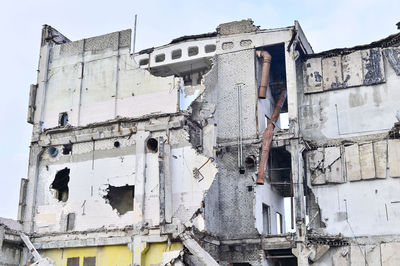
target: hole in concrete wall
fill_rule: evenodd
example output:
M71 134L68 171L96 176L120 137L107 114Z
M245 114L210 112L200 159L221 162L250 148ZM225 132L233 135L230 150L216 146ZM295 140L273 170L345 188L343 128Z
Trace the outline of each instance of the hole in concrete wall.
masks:
M164 54L160 54L156 55L155 60L156 63L165 61L165 54L163 53Z
M64 113L60 113L59 116L59 126L65 127L68 123L68 113L66 112L62 112Z
M206 45L205 48L205 53L209 53L217 51L216 50L216 45L212 44L208 44L210 45Z
M118 214L122 215L129 211L133 211L134 186L126 185L127 186L118 187L109 185L107 189L107 195L103 197L108 201L112 208L117 210Z
M50 146L48 149L48 154L52 157L56 157L58 154L58 149L53 146Z
M182 50L180 49L176 49L178 50L173 50L171 53L171 57L173 60L181 58L182 54Z
M139 65L141 66L146 65L148 65L149 61L149 60L147 57L146 59L142 59L139 61Z
M189 57L197 55L199 52L199 48L196 46L191 46L193 47L189 47L188 50L188 55Z
M56 173L55 178L52 183L51 186L52 189L56 190L55 197L57 199L60 201L66 202L68 200L69 192L68 184L70 179L69 175L70 171L70 169L66 167Z
M120 142L119 141L115 141L114 143L114 147L117 148L121 147L120 146Z
M246 167L247 167L251 168L255 166L256 162L256 159L254 155L251 155L245 158L245 163Z
M62 150L63 155L67 155L71 153L72 151L72 144L66 144L64 145L63 146L63 152Z
M157 152L158 150L158 141L154 138L149 138L147 141L147 147L149 151L153 152Z

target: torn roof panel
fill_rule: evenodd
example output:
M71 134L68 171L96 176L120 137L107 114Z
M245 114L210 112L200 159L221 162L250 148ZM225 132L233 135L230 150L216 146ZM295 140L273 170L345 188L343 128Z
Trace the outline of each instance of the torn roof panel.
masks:
M346 55L354 52L354 51L367 49L374 48L386 48L392 46L399 46L400 44L400 33L396 33L398 34L393 34L388 36L388 37L372 42L368 44L360 45L349 48L337 48L326 51L321 52L319 53L307 55L307 58L322 57L331 57L339 55Z

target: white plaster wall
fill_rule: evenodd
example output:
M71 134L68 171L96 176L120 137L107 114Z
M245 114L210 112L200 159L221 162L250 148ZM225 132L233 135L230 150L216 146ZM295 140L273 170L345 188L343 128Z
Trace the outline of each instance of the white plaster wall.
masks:
M50 157L47 151L43 154L39 169L39 181L37 195L37 205L35 219L35 231L40 232L64 232L66 227L66 215L73 212L76 216L74 230L81 231L103 227L118 228L134 224L134 218L133 211L129 211L123 215L119 215L104 198L108 185L116 186L135 185L136 174L135 135L130 138L119 138L120 148L113 147L115 139L101 140L95 142L95 151L93 156L93 142L86 142L73 145L72 155L62 155L62 146L55 146L60 151L56 158ZM211 161L204 165L200 170L205 178L200 181L201 177L196 179L193 174L193 168L198 168L207 161L208 157L198 154L185 139L180 139L186 146L175 146L171 151L171 165L173 213L173 217L185 222L189 220L197 209L201 207L201 203L217 172L215 164ZM146 150L145 159L145 189L144 220L150 226L159 226L160 218L159 185L159 161L158 154ZM67 202L62 202L55 198L55 192L51 186L57 172L66 167L70 168L69 195ZM152 137L157 137L161 134L156 134Z
M398 234L398 229L400 225L400 204L395 202L400 201L399 189L400 185L400 178L387 178L382 180L371 180L360 182L350 182L342 184L318 186L312 188L321 211L321 219L328 226L324 230L330 234L341 234L347 237L374 235L381 235Z
M141 70L129 54L129 48L121 48L115 51L110 48L98 51L84 51L77 49L73 54L66 54L61 52L63 44L52 47L50 53L48 78L44 85L46 93L45 100L37 102L38 108L44 108L43 120L45 129L58 126L59 113L67 112L69 117L69 124L73 126L82 126L92 123L104 121L120 117L137 117L154 113L176 113L179 109L179 87L176 83L180 80L173 77L154 77L146 70ZM83 41L78 41L77 44Z
M207 191L210 187L214 179L217 172L217 169L214 163L210 161L203 166L200 170L205 179L201 180L201 175L198 180L194 177L193 172L194 168L200 168L208 159L207 157L196 153L196 151L190 146L186 146L181 148L171 148L171 167L172 183L173 217L177 218L184 222L190 219L196 210L201 207L201 203Z
M73 211L76 215L75 226L74 230L81 231L91 229L99 228L103 226L110 227L121 227L132 224L133 215L133 211L129 211L122 215L118 215L117 211L112 208L103 197L106 193L105 190L109 184L114 186L135 185L135 154L123 155L105 158L96 158L96 154L101 150L105 150L108 146L113 145L113 140L96 142L95 158L94 162L91 160L92 156L93 143L74 144L73 149L74 158L69 161L64 161L67 156L59 154L56 159L49 159L47 153L44 154L44 159L40 165L40 174L37 197L37 210L35 222L35 229L39 232L44 232L65 231L65 216ZM67 166L70 170L70 180L68 184L69 190L69 197L67 202L60 202L55 197L54 190L50 188L55 176L57 172Z
M317 140L322 141L327 138L331 139L349 137L382 132L386 131L391 128L396 121L395 114L399 107L400 91L400 77L396 75L394 71L385 58L384 61L386 77L387 82L377 85L356 87L336 90L326 91L322 93L315 93L302 96L303 100L299 108L300 114L300 123L303 135L307 138L311 138Z
M267 204L270 208L270 218L271 234L277 234L277 223L276 212L280 213L282 216L282 231L285 232L285 219L284 202L284 198L276 192L272 190L270 185L267 183L261 186L257 185L255 190L256 196L255 203L255 207L256 227L259 233L263 233L263 219L262 204Z

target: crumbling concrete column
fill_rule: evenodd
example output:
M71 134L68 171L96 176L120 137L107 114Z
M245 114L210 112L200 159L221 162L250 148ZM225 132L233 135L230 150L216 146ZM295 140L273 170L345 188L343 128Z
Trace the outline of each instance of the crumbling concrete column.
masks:
M296 61L298 56L298 52L294 49L294 45L289 42L285 42L285 60L286 74L287 96L288 114L290 129L291 133L294 133L297 138L299 130L298 119L298 106L297 91L296 68Z
M293 184L294 202L294 207L295 211L294 215L296 224L296 240L297 244L295 249L293 249L293 253L297 256L299 266L308 265L308 256L310 255L310 251L306 248L305 243L306 229L305 220L306 212L304 196L304 166L302 153L304 149L304 145L300 144L298 139L292 139L290 142L290 146L292 175Z
M19 217L23 223L24 231L29 233L33 232L34 228L34 219L37 197L40 195L37 195L37 188L39 180L39 168L40 158L44 151L44 148L40 147L37 143L33 143L35 144L31 144L29 160L28 171L28 181L26 191L26 195L24 205L23 212L21 212L21 217Z
M312 251L309 249L308 249L304 243L299 242L296 244L296 248L294 248L293 247L292 252L297 258L297 265L300 266L309 266L309 262L308 258L310 255Z
M142 265L142 260L141 262L142 256L142 255L148 248L148 243L146 242L142 242L142 237L139 235L135 235L133 241L133 260L132 265L134 266L138 266Z
M136 136L136 159L135 182L135 188L134 195L135 195L133 204L134 206L133 218L134 224L139 223L144 221L144 214L145 192L145 184L146 180L145 176L146 158L145 143L150 133L143 130L138 129Z

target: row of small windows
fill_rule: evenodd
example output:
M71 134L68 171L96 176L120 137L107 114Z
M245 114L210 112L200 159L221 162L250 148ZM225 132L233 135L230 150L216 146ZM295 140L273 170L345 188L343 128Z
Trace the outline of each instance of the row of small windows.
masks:
M182 50L180 49L176 49L171 52L171 59L173 60L178 59L182 57ZM188 48L188 55L189 57L197 55L199 52L199 48L196 46L192 46ZM217 46L213 44L209 44L204 47L205 53L208 53L215 52ZM155 60L157 63L165 61L165 54L164 53L156 55ZM150 59L147 58L139 60L139 64L140 66L149 64L149 60Z

